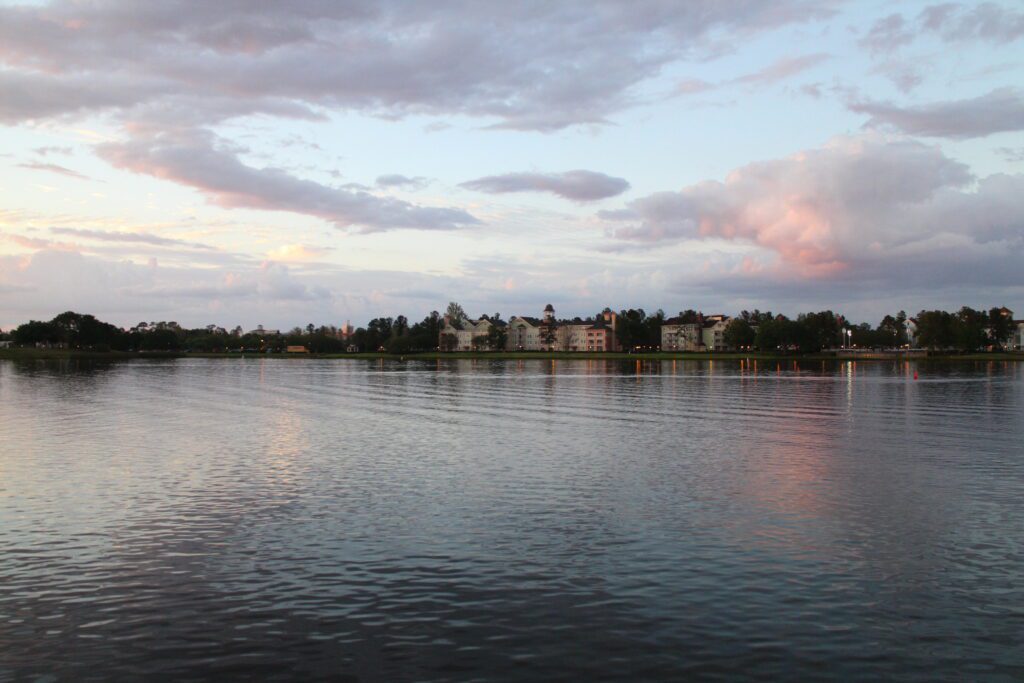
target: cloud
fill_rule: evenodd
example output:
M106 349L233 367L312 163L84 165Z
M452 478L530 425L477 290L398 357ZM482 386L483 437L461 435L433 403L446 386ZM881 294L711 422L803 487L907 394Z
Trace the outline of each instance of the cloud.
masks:
M377 187L407 187L413 189L421 188L427 184L428 180L422 177L409 177L398 174L388 174L379 176L376 180Z
M689 79L679 82L676 87L676 93L680 95L694 95L711 91L730 86L739 85L754 87L771 85L780 82L810 69L825 61L831 59L831 55L823 53L814 53L796 57L782 58L756 71L717 83L712 83L699 79Z
M43 146L32 149L35 153L41 156L47 156L50 154L54 154L69 155L73 154L73 148L68 146Z
M142 134L125 142L105 143L97 148L100 155L115 167L179 183L197 189L217 206L293 212L321 218L343 228L354 227L365 233L404 228L431 230L451 230L480 223L477 219L460 209L417 206L397 199L377 197L364 191L354 191L330 187L310 180L299 179L277 168L253 168L240 162L234 149L222 144L209 132L194 130Z
M900 13L894 13L875 21L859 43L874 54L889 53L912 43L923 33L936 34L941 40L952 43L975 42L985 42L1000 45L1015 41L1024 36L1024 12L1016 11L993 2L966 4L948 2L931 5L923 9L917 16L917 23L913 24Z
M715 89L719 86L698 78L693 78L684 80L678 83L676 88L676 92L681 95L692 95L710 91Z
M89 177L60 165L50 163L28 162L18 164L18 167L32 170L36 170L59 174L64 176L82 180L91 180Z
M815 53L792 58L781 59L755 72L732 79L729 83L753 85L763 85L775 83L805 71L831 58L827 53Z
M1015 148L1009 147L1001 147L994 150L999 154L1007 161L1019 163L1024 161L1024 147L1019 147Z
M204 250L212 250L215 248L205 244L192 242L145 233L116 231L104 231L88 229L57 227L50 227L50 233L66 235L82 238L109 242L138 243L160 246L183 247Z
M896 87L901 92L906 94L912 91L923 82L924 78L920 70L911 64L904 62L890 60L881 63L871 71L882 75L889 79Z
M890 103L869 101L855 101L847 104L852 111L869 115L868 126L875 127L885 126L907 134L958 139L982 137L996 133L1024 130L1024 96L1021 91L1013 88L1001 88L979 97L908 107L900 107Z
M876 20L865 36L860 40L860 44L873 53L889 52L913 42L917 35L912 31L901 13L893 13L883 18Z
M45 248L30 255L0 255L0 327L6 329L31 319L48 319L65 310L88 312L115 324L129 326L141 320L176 320L186 326L201 326L213 322L230 328L241 323L247 330L259 323L283 329L312 321L339 324L347 318L354 323L400 311L414 317L444 305L455 294L472 290L472 284L449 277L389 271L357 271L317 264L315 271L271 261L236 263L224 269L186 264L170 266L148 260L143 262ZM419 299L423 291L444 292L431 301Z
M487 193L546 192L571 200L581 202L594 201L620 195L631 187L625 179L585 170L573 170L561 173L540 173L532 172L512 173L485 177L461 183L461 187Z
M272 261L283 262L300 262L313 260L321 258L330 253L331 248L317 247L300 244L288 244L267 252L267 258Z
M753 163L732 171L724 182L704 181L675 192L660 192L630 202L624 210L600 215L611 224L609 232L613 239L630 243L657 245L713 240L738 247L750 259L744 268L788 276L797 280L851 278L870 273L897 285L906 259L935 283L946 279L950 260L965 258L978 265L990 256L1000 256L997 262L1005 266L1007 253L1019 258L1024 250L1024 176L995 175L977 180L962 163L946 157L936 148L912 141L868 135L838 138L821 148L804 151L787 158Z
M248 8L242 13L232 4L180 1L164 5L142 3L127 11L115 4L58 2L0 8L0 59L16 71L2 73L0 119L14 121L93 111L146 107L182 111L209 124L228 114L272 112L288 104L307 109L351 109L384 116L461 114L497 120L497 126L514 129L553 130L576 124L599 123L636 101L635 86L681 58L714 53L722 44L777 27L832 16L836 3L792 0L770 3L699 0L683 3L646 0L628 4L577 1L543 5L446 2L412 6L403 2L355 2L336 4L307 0Z
M1003 44L1017 40L1024 36L1024 12L1012 10L992 2L985 2L971 5L948 3L929 6L922 11L919 17L924 29L940 33L945 40L953 42L980 41Z

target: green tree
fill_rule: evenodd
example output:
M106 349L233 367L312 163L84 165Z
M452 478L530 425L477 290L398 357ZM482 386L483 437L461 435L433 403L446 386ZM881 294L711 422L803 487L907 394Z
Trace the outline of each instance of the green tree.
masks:
M756 336L756 332L749 322L742 318L733 318L727 325L723 335L723 340L727 346L738 349L743 349L753 346Z
M446 310L446 316L453 322L458 322L465 318L468 318L462 306L456 302L450 302Z
M680 312L677 317L679 318L681 324L695 324L699 321L700 314L692 309L688 309Z
M965 306L953 317L953 329L954 345L960 350L965 352L976 351L985 346L988 341L988 336L986 332L989 322L989 317L985 312L976 310Z
M922 311L917 315L917 330L918 344L922 347L932 349L942 349L954 347L956 342L953 317L950 313L938 310Z
M507 326L499 320L492 320L492 325L488 332L486 339L488 348L496 351L505 350L508 338L508 331Z
M988 341L996 349L1003 349L1010 338L1014 329L1012 318L1003 315L1002 309L993 307L989 311L988 315L989 337Z
M804 352L817 352L824 348L833 347L840 343L840 330L845 329L843 324L845 321L830 310L820 312L801 314L797 321L804 329L798 332L794 327L791 332L801 337L795 344L799 345Z
M142 335L140 343L140 350L175 351L180 348L180 340L174 330L167 327L162 327Z

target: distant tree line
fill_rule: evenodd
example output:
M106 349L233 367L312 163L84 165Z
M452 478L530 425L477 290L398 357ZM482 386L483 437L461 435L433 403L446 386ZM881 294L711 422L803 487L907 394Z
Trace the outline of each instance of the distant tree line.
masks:
M964 307L955 313L936 310L920 312L916 318L916 340L908 339L906 324L909 316L903 311L885 316L874 328L868 323L852 324L843 316L830 310L802 313L794 319L757 310L743 312L729 321L724 332L724 342L729 347L767 352L780 350L804 353L812 353L846 344L861 348L888 348L901 347L913 342L923 348L969 352L985 348L1002 349L1013 333L1014 323L997 308L992 308L987 312ZM618 340L624 349L657 348L661 341L661 327L667 319L662 309L649 316L643 309L629 309L619 312L617 331ZM677 317L682 324L697 324L701 318L700 313L691 309L679 313ZM843 340L844 330L850 330L850 335Z
M375 318L343 339L336 327L308 325L285 332L229 330L215 325L189 329L173 321L141 322L127 330L99 320L95 316L67 311L48 321L30 321L7 333L0 332L0 339L22 346L48 345L90 350L226 352L232 351L281 352L288 346L302 346L314 353L339 353L352 350L401 354L445 349L443 316L435 310L421 321L411 324L405 316ZM920 311L916 317L916 342L907 338L907 314L902 311L885 317L874 327L867 323L853 324L831 310L803 313L794 319L757 310L744 311L728 322L723 335L726 346L767 352L779 350L808 353L848 343L860 348L894 348L913 343L923 348L969 352L985 348L1001 350L1014 331L1016 324L997 307L986 311L964 307L954 313L938 310ZM624 309L618 315L616 334L623 349L659 349L666 316L661 309L649 315L642 309ZM478 342L481 349L503 349L508 335L506 325L497 325ZM702 315L692 309L681 312L678 317L684 323L698 323ZM447 312L454 322L466 317L459 304L452 304ZM497 313L483 317L501 323L501 316Z
M21 346L57 346L84 350L225 352L229 351L282 352L289 346L302 346L314 353L341 353L352 347L360 350L402 353L435 350L442 323L440 313L433 312L422 321L411 325L404 316L372 319L367 326L353 331L348 339L343 339L336 327L308 325L279 333L259 330L244 332L240 326L230 330L214 325L189 329L173 321L141 322L127 330L99 320L92 315L68 311L48 321L31 321L0 337Z

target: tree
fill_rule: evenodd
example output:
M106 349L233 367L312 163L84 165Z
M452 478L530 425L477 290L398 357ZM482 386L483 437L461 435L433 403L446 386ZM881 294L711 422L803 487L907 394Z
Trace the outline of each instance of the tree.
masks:
M770 320L774 317L771 312L762 312L756 309L752 312L745 310L741 312L739 317L748 323L752 326L756 326L766 321Z
M975 310L965 306L954 316L952 322L954 345L960 350L966 352L975 351L983 347L989 339L986 330L989 323L988 316L985 312Z
M387 353L398 355L408 353L414 350L412 339L408 336L392 336L387 342L386 347Z
M488 332L486 339L488 348L496 351L505 349L508 338L508 333L507 326L503 324L498 324L501 320L492 320L492 324Z
M891 315L886 315L879 324L876 331L876 344L882 346L889 346L896 347L901 346L905 343L906 335L905 324L906 314L902 311L895 317Z
M917 315L917 330L918 342L921 347L932 349L941 349L953 347L955 343L955 337L953 323L953 316L947 312L938 310L922 311Z
M679 313L678 317L680 320L681 324L697 324L700 314L692 309L688 309Z
M174 351L179 349L180 345L178 336L172 329L164 327L151 331L143 335L140 344L140 350Z
M993 307L988 313L989 337L988 342L995 348L1002 349L1010 338L1013 331L1013 322L1011 318L1003 315L1002 309Z
M840 316L836 316L830 309L822 312L801 314L797 321L804 328L800 333L801 339L799 343L802 351L809 352L816 352L828 347L834 347L839 341L840 332L844 327L844 319Z
M727 325L723 334L723 340L727 346L732 348L741 349L753 346L756 336L755 330L747 320L741 317L732 319Z
M451 333L445 333L440 335L439 344L441 352L450 352L455 350L457 346L457 338L455 334Z
M461 305L456 302L450 302L446 310L446 316L453 322L458 322L468 317Z
M629 309L620 311L616 332L621 347L628 350L646 346L654 347L660 345L660 327L664 320L664 313L660 311L656 312L654 316L648 317L644 309Z
M436 311L434 311L422 321L411 326L408 334L410 341L411 348L415 350L424 351L435 349L439 347L439 337L442 327L442 320L440 314Z
M14 341L20 345L52 344L61 342L60 330L56 326L49 322L37 321L33 320L29 322L21 325L14 330L13 335Z

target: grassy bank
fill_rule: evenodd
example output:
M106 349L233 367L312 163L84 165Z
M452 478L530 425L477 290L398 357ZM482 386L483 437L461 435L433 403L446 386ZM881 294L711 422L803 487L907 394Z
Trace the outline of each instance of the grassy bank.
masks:
M703 353L670 352L622 353L551 352L463 352L447 353L433 352L397 355L382 353L322 354L266 354L204 353L97 351L16 348L12 349L0 349L0 359L21 360L116 360L194 358L243 359L263 358L287 360L321 359L374 360L382 359L431 361L436 360L584 360L607 361L706 361L710 360L725 361L842 361L853 360L865 362L878 361L907 360L927 362L1024 361L1024 353L933 354L926 357L897 355L879 358L837 358L831 354L802 354L734 353L721 352Z

